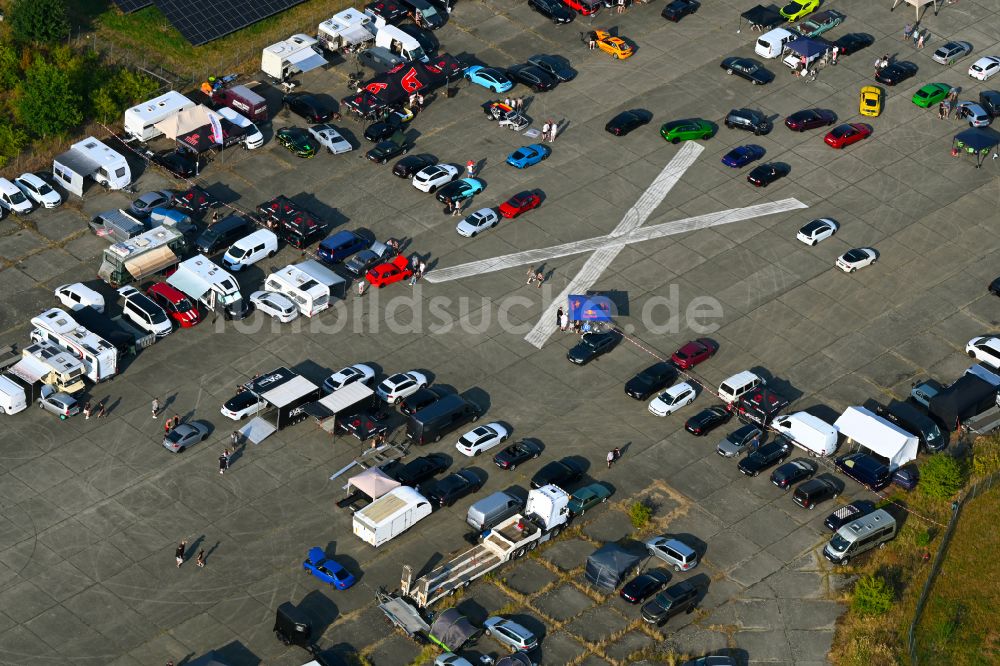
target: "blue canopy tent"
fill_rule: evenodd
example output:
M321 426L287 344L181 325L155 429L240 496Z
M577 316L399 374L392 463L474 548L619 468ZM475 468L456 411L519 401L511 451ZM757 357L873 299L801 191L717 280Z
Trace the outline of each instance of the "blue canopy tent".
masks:
M980 168L988 155L991 148L994 149L994 157L998 156L997 147L1000 143L1000 132L988 127L972 128L956 134L953 140L952 154L956 156L963 152L974 155L976 163L976 168Z
M821 55L825 52L830 49L830 45L825 42L810 38L801 37L786 44L785 48L793 52L810 60L817 56Z
M569 319L575 321L599 321L608 322L612 321L616 309L614 302L606 296L594 294L585 295L571 294L568 299L569 305Z

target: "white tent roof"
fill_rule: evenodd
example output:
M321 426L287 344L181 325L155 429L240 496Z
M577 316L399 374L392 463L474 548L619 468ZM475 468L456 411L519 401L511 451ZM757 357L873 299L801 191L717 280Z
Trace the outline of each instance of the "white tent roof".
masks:
M922 14L922 10L926 5L933 4L934 12L937 16L939 0L893 0L891 10L894 10L899 4L904 3L915 7L917 21L919 20Z
M198 105L183 110L153 125L169 139L175 139L179 136L203 126L210 124L210 109L203 105Z
M280 408L309 393L318 390L317 386L302 376L295 376L294 378L262 394L261 397L270 404L276 407Z
M879 417L864 407L851 407L847 408L835 423L841 434L877 454L888 459L893 470L916 458L918 446L918 438L886 420Z
M355 382L346 386L331 393L320 400L319 403L333 414L336 414L372 396L374 392L371 388L360 382Z
M379 498L401 485L401 484L388 476L379 468L373 467L359 474L349 478L348 482L350 487L351 486L362 492L374 500Z

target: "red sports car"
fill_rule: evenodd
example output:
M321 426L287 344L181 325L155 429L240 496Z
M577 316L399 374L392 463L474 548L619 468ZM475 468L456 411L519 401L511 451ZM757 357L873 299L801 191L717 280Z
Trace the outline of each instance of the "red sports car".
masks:
M182 328L192 327L201 321L200 312L187 296L174 287L164 282L156 282L147 289L146 294L158 305Z
M682 346L672 355L671 360L678 368L686 370L706 360L716 353L718 349L718 344L712 340L707 338L700 338L689 342Z
M398 255L390 261L386 263L380 264L369 270L366 276L367 281L374 287L380 288L386 285L410 278L413 273L408 259L404 256Z
M600 3L581 2L580 0L562 0L564 4L582 15L587 16L597 12L601 5Z
M541 198L539 195L529 191L525 191L514 195L499 207L499 212L503 217L508 219L516 217L523 213L540 206Z
M863 123L851 123L839 125L828 133L824 139L827 144L834 148L841 149L845 147L870 136L873 130L871 126Z

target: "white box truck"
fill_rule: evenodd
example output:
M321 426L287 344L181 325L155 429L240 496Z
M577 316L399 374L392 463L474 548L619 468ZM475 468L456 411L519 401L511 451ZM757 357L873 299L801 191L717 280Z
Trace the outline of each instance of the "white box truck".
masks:
M354 514L353 519L353 533L370 545L377 547L387 542L405 531L432 512L431 503L412 487L402 486L389 492Z
M164 133L154 125L159 122L179 113L180 111L194 107L195 103L180 93L175 91L169 92L130 108L125 111L124 118L124 129L127 135L141 142L146 142Z

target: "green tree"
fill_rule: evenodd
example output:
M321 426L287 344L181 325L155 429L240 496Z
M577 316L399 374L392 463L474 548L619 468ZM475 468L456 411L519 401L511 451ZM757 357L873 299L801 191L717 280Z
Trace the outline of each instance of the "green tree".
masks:
M1000 437L995 435L990 437L985 437L977 439L974 445L972 462L973 474L978 477L983 477L1000 470Z
M946 453L939 453L928 458L921 467L921 478L920 487L927 496L937 499L947 499L953 497L963 486L965 482L965 471L962 464L958 460Z
M20 98L16 104L20 122L33 136L45 137L62 133L80 124L83 119L80 97L73 92L68 74L42 58L37 58L25 73L25 80L20 89Z
M26 134L23 130L8 122L0 122L0 168L7 166L12 158L17 157L28 142L28 138Z
M21 79L22 75L20 62L21 60L20 54L16 46L9 42L4 42L0 44L0 86L4 89L13 89Z
M860 578L855 586L851 602L851 606L854 611L862 615L882 615L890 610L894 601L894 592L888 583L880 576L867 575Z
M9 19L13 35L17 40L27 42L53 43L67 38L70 28L65 0L14 0L9 9Z
M139 102L149 99L154 96L158 89L158 83L149 76L126 69L118 69L105 84L96 89L90 96L90 107L93 117L102 122L110 122L121 116L125 109Z

